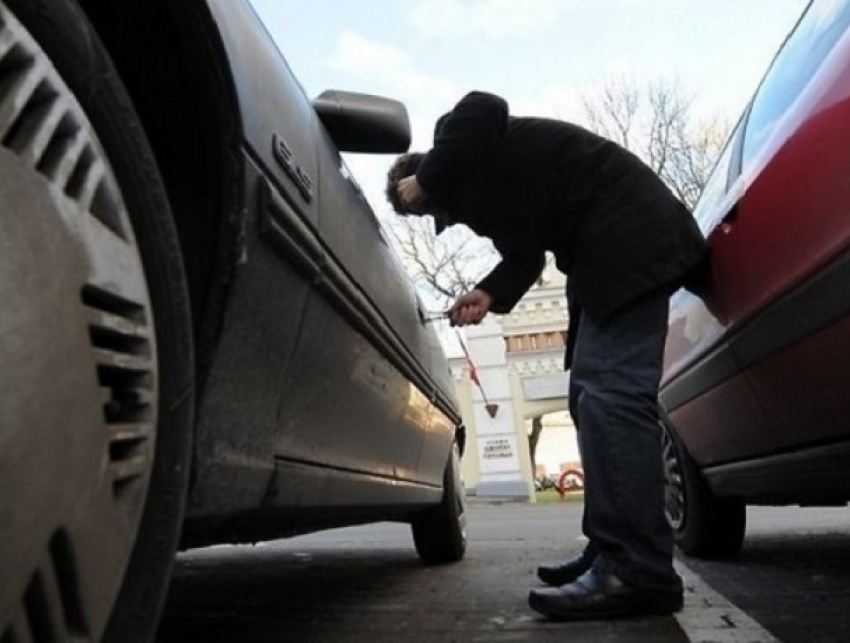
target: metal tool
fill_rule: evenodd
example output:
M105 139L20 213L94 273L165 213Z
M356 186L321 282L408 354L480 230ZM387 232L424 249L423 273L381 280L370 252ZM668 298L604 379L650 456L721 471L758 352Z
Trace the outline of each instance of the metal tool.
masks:
M430 323L435 322L441 320L449 319L450 315L450 311L446 310L446 311L428 313L422 315L423 323Z

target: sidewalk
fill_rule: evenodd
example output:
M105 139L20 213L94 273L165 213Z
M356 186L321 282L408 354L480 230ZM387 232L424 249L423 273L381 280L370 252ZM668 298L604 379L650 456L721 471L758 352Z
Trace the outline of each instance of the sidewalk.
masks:
M542 642L546 641L656 643L681 643L687 640L674 618L651 618L626 621L570 624L545 621L527 606L528 588L538 585L534 572L539 562L575 555L583 545L578 539L582 502L531 504L496 498L471 499L469 514L470 546L465 560L455 565L423 567L416 557L407 525L381 524L333 531L250 547L219 547L181 554L160 638L161 642L200 642L393 643Z

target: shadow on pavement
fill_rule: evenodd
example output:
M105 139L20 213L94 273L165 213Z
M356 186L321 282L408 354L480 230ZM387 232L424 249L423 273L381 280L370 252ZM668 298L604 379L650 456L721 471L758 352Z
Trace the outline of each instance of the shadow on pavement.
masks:
M324 641L337 639L347 620L358 621L358 605L366 603L372 613L383 604L390 613L399 589L423 574L423 568L414 551L378 551L368 555L326 551L311 553L279 549L272 542L252 547L221 547L185 553L179 557L158 639L164 642L266 640Z

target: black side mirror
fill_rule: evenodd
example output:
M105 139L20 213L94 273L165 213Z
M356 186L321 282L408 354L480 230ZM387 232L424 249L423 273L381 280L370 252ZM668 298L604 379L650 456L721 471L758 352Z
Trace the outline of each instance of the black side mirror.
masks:
M311 102L325 128L339 150L345 152L374 153L402 153L408 150L411 140L410 124L407 109L401 102L383 97L336 90L326 90Z

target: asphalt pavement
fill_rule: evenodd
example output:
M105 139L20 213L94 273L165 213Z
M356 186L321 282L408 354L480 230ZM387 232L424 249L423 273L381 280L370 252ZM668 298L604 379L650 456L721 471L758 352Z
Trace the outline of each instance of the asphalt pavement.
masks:
M542 641L660 643L774 643L836 643L850 641L850 514L849 510L751 509L747 544L741 557L729 563L677 562L687 586L685 609L675 617L658 617L606 622L558 623L541 618L527 606L528 588L539 585L533 572L539 562L567 558L580 552L581 501L538 505L477 501L470 504L470 545L465 560L455 565L425 567L417 560L408 526L386 523L338 530L250 546L222 546L180 553L158 640L165 643L264 642L355 643L538 642Z

